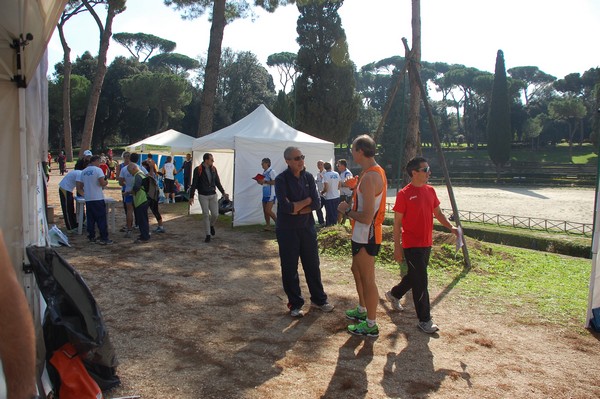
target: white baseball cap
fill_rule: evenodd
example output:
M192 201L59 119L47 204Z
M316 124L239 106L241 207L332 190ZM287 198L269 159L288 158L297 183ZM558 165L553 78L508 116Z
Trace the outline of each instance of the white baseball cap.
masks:
M89 150L85 150L83 154L85 156L91 156L93 155L91 151Z

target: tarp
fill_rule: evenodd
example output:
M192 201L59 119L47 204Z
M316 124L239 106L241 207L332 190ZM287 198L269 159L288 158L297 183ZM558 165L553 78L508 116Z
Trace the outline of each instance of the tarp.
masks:
M3 231L11 260L23 285L30 304L35 322L39 326L40 298L31 274L25 274L21 267L26 263L25 248L30 245L45 245L47 232L44 197L44 176L41 162L46 159L48 138L47 73L47 61L44 55L49 39L68 0L0 0L0 121L0 170L4 171L4 189L0 191L0 227ZM2 394L4 378L0 372L0 398Z
M28 247L27 252L39 287L48 305L45 314L43 327L45 348L47 352L46 361L50 360L54 352L68 342L84 357L83 362L88 372L104 392L120 384L120 380L116 373L118 361L100 310L90 290L81 275L65 260L51 248L43 247ZM60 384L60 379L55 370L49 367L53 385L56 389Z
M261 159L270 158L273 170L278 174L288 167L282 156L286 147L297 146L306 157L305 162L307 171L316 174L317 169L316 164L318 160L333 162L334 156L334 147L333 143L317 138L293 128L277 118L264 105L260 105L257 109L236 123L206 136L195 139L193 146L194 167L200 164L204 153L208 152L213 154L218 172L226 192L231 195L234 203L233 226L265 223L262 208L262 187L252 179L257 173L262 173ZM201 213L197 200L191 208L191 213Z
M146 153L169 155L185 155L192 152L192 146L195 138L172 129L151 136L126 147L126 150L131 152Z
M67 0L44 1L22 0L0 0L0 84L0 118L2 125L0 132L0 168L7 173L7 184L11 189L0 190L0 203L2 207L0 214L0 227L4 232L11 259L16 267L20 269L24 258L24 247L30 244L43 244L43 227L40 222L45 219L45 207L37 193L43 193L43 174L41 162L46 159L48 127L46 61L39 63L43 58L46 47Z

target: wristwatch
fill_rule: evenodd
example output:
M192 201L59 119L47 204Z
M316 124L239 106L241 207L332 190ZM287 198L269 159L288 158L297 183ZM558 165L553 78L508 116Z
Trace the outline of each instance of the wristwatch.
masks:
M345 215L348 216L350 211L353 209L349 208L351 207L347 208L344 212Z

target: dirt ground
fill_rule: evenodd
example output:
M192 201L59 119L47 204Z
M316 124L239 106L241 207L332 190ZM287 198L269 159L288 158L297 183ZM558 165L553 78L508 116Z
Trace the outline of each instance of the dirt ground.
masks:
M274 232L263 232L261 227L235 228L220 221L213 242L204 243L200 217L187 215L186 204L161 205L167 233L153 235L150 243L134 244L121 233L110 233L116 245L105 247L87 243L85 235L68 234L73 247L57 249L84 277L101 308L120 362L118 370L123 385L106 394L107 399L137 394L148 399L189 398L582 398L600 397L600 341L581 326L562 328L523 321L510 312L500 314L463 299L448 287L430 287L433 317L442 330L431 336L418 331L412 300L405 301L406 309L403 313L393 312L385 300L381 300L378 315L379 339L364 339L347 334L343 311L356 305L354 282L349 268L350 258L340 260L322 256L321 264L324 286L336 310L327 314L305 307L306 315L303 319L290 319L281 285L277 247ZM60 176L51 175L48 200L55 206L55 223L64 229L57 191ZM380 298L399 278L394 273L377 269ZM123 226L124 218L119 207L117 226ZM106 194L119 199L118 190L109 189ZM302 277L302 289L309 304L308 291ZM572 202L582 200L579 194Z

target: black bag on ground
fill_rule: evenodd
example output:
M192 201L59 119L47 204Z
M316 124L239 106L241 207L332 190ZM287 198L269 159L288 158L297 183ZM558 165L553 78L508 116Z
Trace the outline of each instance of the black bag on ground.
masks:
M229 212L233 211L233 201L229 200L228 198L222 197L218 200L218 210L219 214L225 214Z
M46 352L46 363L51 381L56 392L60 384L60 378L49 361L55 351L69 341L83 358L83 362L88 372L94 379L103 392L120 385L120 378L115 374L118 363L114 349L110 341L107 329L99 308L91 292L80 274L65 260L51 248L43 247L28 247L27 252L39 289L46 302L47 306L44 317L43 329Z

